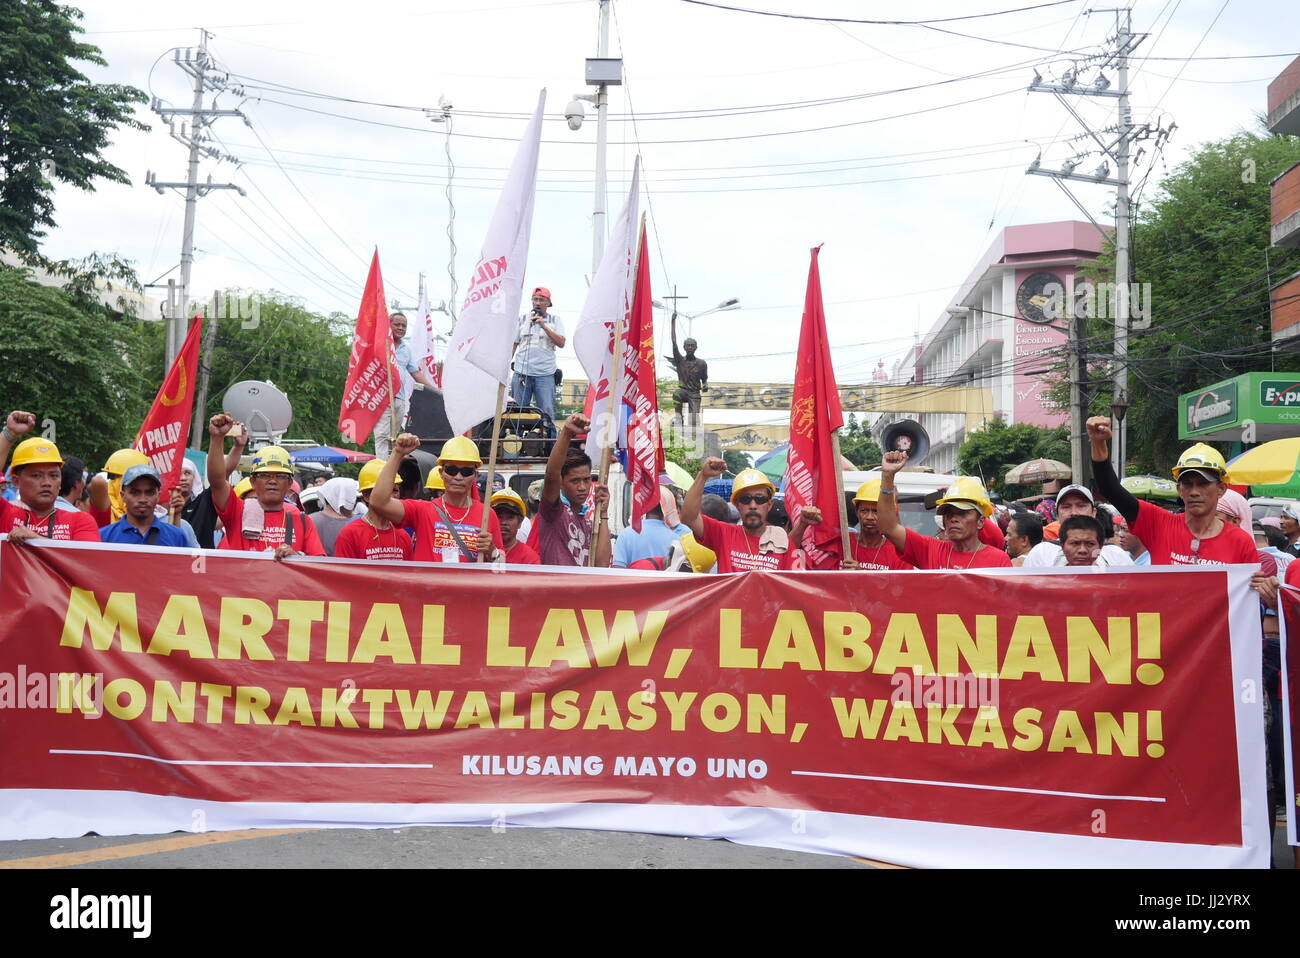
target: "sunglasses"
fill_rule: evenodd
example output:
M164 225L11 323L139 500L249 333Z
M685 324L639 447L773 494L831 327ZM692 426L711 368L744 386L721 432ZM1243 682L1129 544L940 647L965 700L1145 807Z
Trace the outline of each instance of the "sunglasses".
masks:
M737 497L736 502L743 505L747 505L751 504L760 505L764 504L770 501L771 497L761 495L745 494Z
M478 471L477 467L460 467L443 465L442 470L447 477L471 477Z

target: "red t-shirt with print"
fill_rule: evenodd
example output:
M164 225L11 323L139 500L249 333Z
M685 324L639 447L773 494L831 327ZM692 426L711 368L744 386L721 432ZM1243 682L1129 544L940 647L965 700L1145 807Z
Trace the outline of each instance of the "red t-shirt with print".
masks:
M884 539L879 547L867 547L855 536L850 543L852 556L857 562L860 569L878 571L903 570L915 569L914 565L903 558L888 539Z
M1013 564L1006 553L989 546L983 546L975 552L956 552L953 542L937 539L906 529L906 544L901 557L919 569L957 569L1009 567Z
M413 545L410 535L402 528L394 526L384 529L378 529L362 516L344 525L336 535L334 557L374 560L410 561L413 557Z
M698 538L699 543L714 551L717 556L717 572L722 573L753 570L781 571L792 569L793 549L780 553L764 553L759 551L760 537L748 535L742 526L722 522L702 515L703 531Z
M225 508L216 510L225 530L219 549L225 550L258 552L273 550L286 542L285 525L287 516L293 525L291 548L310 557L327 555L313 523L307 521L301 512L291 504L285 503L280 511L264 512L264 522L259 538L248 537L243 534L242 525L246 503L230 490Z
M450 506L443 499L433 500L401 500L405 513L403 524L414 531L415 541L414 556L416 561L453 561L464 562L477 561L476 543L485 507L481 501L471 501L467 508ZM488 530L497 549L504 551L497 516L488 509ZM448 527L448 519L473 556L473 560L466 558Z
M7 533L20 526L28 528L47 538L64 541L100 541L97 524L88 514L56 508L49 516L37 518L26 506L0 499L0 532Z
M1242 564L1259 565L1259 555L1252 536L1237 526L1225 522L1221 532L1216 536L1195 540L1186 523L1185 515L1172 513L1140 499L1138 516L1131 526L1131 532L1147 547L1153 565L1184 564Z

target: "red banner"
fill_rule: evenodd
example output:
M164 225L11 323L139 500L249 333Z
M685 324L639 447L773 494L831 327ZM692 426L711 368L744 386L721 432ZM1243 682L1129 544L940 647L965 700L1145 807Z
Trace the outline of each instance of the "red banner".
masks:
M338 427L344 438L358 446L366 441L381 416L388 415L394 392L400 384L400 374L392 362L391 332L377 250L373 256L358 315L349 364L349 371L341 402Z
M631 387L628 401L630 408L627 430L627 478L632 491L632 527L639 532L646 513L659 505L659 475L664 469L664 455L660 433L657 400L656 368L653 335L653 312L645 226L642 222L636 279L627 335L627 347L635 352L636 359L624 373Z
M132 445L149 457L162 480L160 502L166 506L168 493L178 482L188 437L195 398L195 385L203 320L201 316L195 316L182 347Z
M842 558L842 544L838 478L841 467L834 452L832 433L843 426L842 410L831 360L820 284L817 247L812 250L796 367L791 412L790 437L785 491L786 505L792 520L796 520L801 506L812 505L822 510L822 523L806 528L802 544L811 569L838 569Z
M732 576L536 571L339 560L274 560L235 554L173 552L58 543L19 547L0 543L0 839L189 829L196 808L212 829L303 823L508 822L704 835L918 865L1267 865L1261 704L1239 692L1261 668L1258 610L1245 568L1123 572L750 573Z

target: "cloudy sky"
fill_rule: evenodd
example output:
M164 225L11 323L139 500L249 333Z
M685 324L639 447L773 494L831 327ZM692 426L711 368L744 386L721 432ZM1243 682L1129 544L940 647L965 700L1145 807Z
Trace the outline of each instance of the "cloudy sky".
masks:
M1077 63L1086 82L1096 77L1090 60L1116 26L1114 13L1087 15L1087 1L1006 3L933 0L904 4L842 0L732 0L734 6L825 18L949 20L925 25L874 25L762 16L678 0L615 0L610 25L610 55L624 58L626 83L610 93L608 224L616 218L638 150L643 158L655 297L678 290L685 311L697 313L735 296L742 308L702 317L693 329L714 380L791 381L810 247L823 243L822 279L839 381L866 381L878 360L889 364L935 321L998 231L1008 225L1083 217L1052 180L1023 174L1037 154L1051 167L1087 149L1080 126L1051 95L1025 91L1036 67L1049 81ZM594 117L573 133L563 119L565 105L583 86L584 59L597 53L597 0L441 0L302 3L232 0L221 3L87 0L83 28L109 61L93 78L136 85L176 107L190 105L190 79L172 62L173 48L197 45L200 25L211 31L210 50L231 79L218 104L248 116L217 121L213 146L241 162L203 161L200 176L242 185L248 196L216 191L199 202L193 287L201 298L217 287L276 288L319 310L356 314L371 248L378 247L390 297L412 304L423 271L434 303L450 296L447 130L423 111L450 100L456 275L463 293L514 146L541 87L549 90L528 281L552 288L555 308L573 329L592 266ZM1135 122L1178 123L1164 154L1144 157L1139 179L1155 161L1144 195L1197 144L1255 126L1268 82L1280 72L1300 47L1284 0L1140 0L1133 7L1134 30L1148 35L1136 52L1132 83ZM152 131L119 133L108 156L132 176L132 186L104 185L92 194L61 188L46 252L59 257L114 250L135 262L143 282L177 273L184 200L145 187L147 170L164 180L184 180L187 154L155 114L140 110ZM1073 184L1078 199L1099 221L1108 216L1114 193L1101 186ZM1070 102L1095 127L1112 122L1113 99L1077 97ZM561 360L570 377L582 374L570 347Z

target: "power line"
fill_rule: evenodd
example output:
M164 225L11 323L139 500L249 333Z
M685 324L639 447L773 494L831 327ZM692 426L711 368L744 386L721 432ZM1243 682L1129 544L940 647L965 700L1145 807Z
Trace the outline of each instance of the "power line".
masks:
M1054 0L1036 5L976 14L924 20L876 20L815 16L763 10L725 5L705 0L680 0L685 3L728 11L780 18L819 22L893 26L918 26L992 17L1058 6L1073 2L1075 0Z

